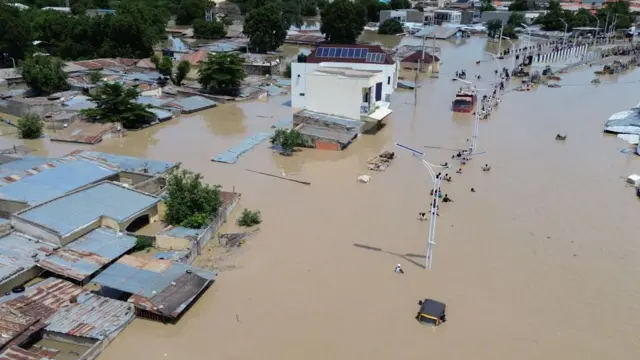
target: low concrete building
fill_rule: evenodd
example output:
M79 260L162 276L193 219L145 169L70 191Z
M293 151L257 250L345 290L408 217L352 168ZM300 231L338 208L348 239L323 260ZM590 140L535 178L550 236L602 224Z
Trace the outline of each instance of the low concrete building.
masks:
M382 91L384 76L381 70L356 70L348 68L324 67L320 66L306 75L306 109L315 112L335 115L357 120L374 112L376 101L381 101L383 96Z
M434 25L450 24L457 25L461 24L462 15L461 11L455 10L449 10L442 9L434 11Z
M417 50L412 53L404 57L399 61L403 69L411 69L413 70L417 69L422 72L429 73L439 73L440 58L438 56L432 55L424 51L424 56L422 50Z
M86 284L92 276L118 259L133 248L136 243L136 238L114 230L106 228L98 228L73 241L44 259L38 262L38 266L43 269L47 270L60 276L74 281L82 285Z
M206 290L214 281L215 273L202 269L183 264L176 263L169 260L144 259L126 255L94 278L93 283L102 286L101 295L119 299L128 297L128 302L134 305L138 316L158 321L175 323L187 310Z
M63 246L99 227L107 227L121 232L128 231L133 232L145 225L159 220L159 206L161 199L108 180L70 193L32 207L12 215L11 223L15 229L32 235L49 243Z
M38 262L42 261L54 252L55 246L46 243L22 233L13 231L0 237L0 295L9 292L15 287L19 286L32 279L38 276L43 270L37 266Z
M409 23L417 23L421 24L425 21L424 13L418 10L414 9L399 9L395 10L381 10L379 16L379 22L382 23L389 19L394 19L398 21L402 24Z
M341 150L347 147L361 132L365 125L364 122L337 116L319 113L307 110L303 110L295 114L293 118L293 127L301 133L306 146L319 149L330 150Z
M510 12L508 11L484 11L481 15L481 20L483 23L487 23L491 21L497 20L502 22L503 24L507 24L508 20L510 16Z

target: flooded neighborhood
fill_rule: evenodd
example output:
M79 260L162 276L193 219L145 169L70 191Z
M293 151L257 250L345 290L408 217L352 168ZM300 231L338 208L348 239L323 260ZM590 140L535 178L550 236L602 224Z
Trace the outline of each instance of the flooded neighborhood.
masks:
M505 20L494 39L486 15L463 22L469 8L381 10L379 23L370 21L354 43L325 42L319 16L292 26L279 50L258 54L237 18L227 28L226 38L214 41L194 38L194 26L169 25L166 41L154 47L155 58L108 57L64 62L65 91L35 93L25 69L0 68L0 280L0 359L266 359L421 359L428 355L444 359L632 359L640 356L640 339L633 331L640 321L637 305L640 287L634 276L640 269L640 252L633 220L640 196L638 64L640 53L635 37L588 35L589 29L549 35L527 20L515 37L501 35L512 25ZM399 19L402 34L377 34L387 19ZM225 88L223 70L243 74L241 83ZM38 135L28 140L26 118L39 120Z

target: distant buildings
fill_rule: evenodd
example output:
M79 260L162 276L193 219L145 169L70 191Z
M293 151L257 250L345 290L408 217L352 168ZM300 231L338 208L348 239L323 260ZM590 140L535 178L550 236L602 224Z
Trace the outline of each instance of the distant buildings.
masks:
M451 10L442 9L434 11L434 25L441 25L446 23L449 24L457 25L461 24L462 16L462 12L457 10Z
M402 24L408 23L424 23L425 19L424 13L418 10L414 9L399 9L397 10L381 10L379 16L379 22L382 23L389 19L394 19L398 21Z

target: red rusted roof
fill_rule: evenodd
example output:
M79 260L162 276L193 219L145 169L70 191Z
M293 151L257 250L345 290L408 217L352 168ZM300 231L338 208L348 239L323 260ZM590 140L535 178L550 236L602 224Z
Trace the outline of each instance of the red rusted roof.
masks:
M422 55L422 51L418 50L420 51L415 51L411 54L405 57L400 61L401 63L408 62L413 63L417 63L420 58L422 57L422 61L427 64L432 64L435 58L435 62L439 62L440 60L438 56L434 56L425 52L425 54L423 58Z
M391 65L396 63L391 56L379 45L357 44L342 45L338 44L321 44L307 56L306 62L309 63L335 62L342 63L361 63L380 64ZM356 58L334 57L317 57L316 55L319 48L342 48L363 49L367 49L369 53L374 53L385 54L384 62L380 63L375 63L367 62L367 58Z
M199 65L199 63L207 58L208 54L207 52L201 49L200 49L195 52L190 54L185 54L182 56L181 61L185 61L184 60L188 61L191 65L195 66Z
M76 297L85 290L69 282L60 279L56 279L46 284L32 289L28 289L20 296L6 302L5 303L6 306L25 315L40 319L45 319L49 317L64 306L68 305L71 299Z
M55 358L59 351L52 349L40 349L36 352L23 349L17 346L12 346L7 348L4 352L0 354L0 360L49 360Z
M32 334L42 329L45 325L39 318L22 313L5 304L0 304L0 350L13 344L19 344L25 341Z

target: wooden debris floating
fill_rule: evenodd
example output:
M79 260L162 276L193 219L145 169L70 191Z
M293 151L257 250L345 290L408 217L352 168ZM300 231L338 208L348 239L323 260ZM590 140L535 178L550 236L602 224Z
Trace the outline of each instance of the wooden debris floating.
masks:
M262 172L249 169L244 169L247 171L258 174L262 175L281 179L305 185L311 185L311 183L310 182L298 180L272 174Z
M367 166L369 170L380 171L384 171L391 163L395 157L395 153L386 150L371 158L367 162Z

